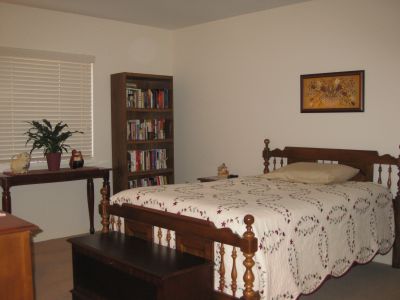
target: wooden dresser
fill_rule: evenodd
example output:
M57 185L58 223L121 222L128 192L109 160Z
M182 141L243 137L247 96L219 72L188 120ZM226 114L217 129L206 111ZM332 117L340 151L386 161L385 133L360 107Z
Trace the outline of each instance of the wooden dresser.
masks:
M34 299L33 287L32 264L31 239L31 232L38 230L37 226L7 213L5 216L0 216L0 287L1 299L24 300L29 300Z

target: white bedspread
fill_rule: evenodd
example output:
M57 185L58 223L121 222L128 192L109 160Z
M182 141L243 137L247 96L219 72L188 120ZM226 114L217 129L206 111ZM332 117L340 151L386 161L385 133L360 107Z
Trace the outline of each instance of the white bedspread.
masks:
M180 184L139 188L122 191L111 198L111 203L120 203L128 202L133 204L212 221L218 227L228 227L241 236L245 230L243 219L246 214L251 214L255 217L254 232L258 239L259 247L255 257L256 265L253 269L256 277L254 290L260 290L261 298L274 300L295 299L301 294L307 294L316 289L328 275L339 276L345 273L354 262L365 263L371 260L376 253L385 253L389 251L394 241L394 218L391 193L384 187L376 184L363 182L351 182L327 185L294 183L267 179L262 176L256 176L202 183ZM229 294L230 260L230 251L226 250L226 287ZM236 263L242 277L244 268L241 263ZM242 282L238 279L239 286L243 286ZM238 262L244 260L238 256ZM237 295L243 295L241 290Z

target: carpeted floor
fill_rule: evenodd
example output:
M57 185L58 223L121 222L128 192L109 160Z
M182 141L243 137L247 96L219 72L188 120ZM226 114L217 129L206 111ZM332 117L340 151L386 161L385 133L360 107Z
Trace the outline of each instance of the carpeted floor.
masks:
M371 263L364 266L358 266L354 268L344 277L337 279L330 279L317 291L310 295L300 297L300 300L376 300L400 300L400 269L394 269L386 265L375 263ZM70 291L72 288L72 265L70 244L64 239L56 239L34 244L34 274L35 282L36 300L60 300L71 299Z

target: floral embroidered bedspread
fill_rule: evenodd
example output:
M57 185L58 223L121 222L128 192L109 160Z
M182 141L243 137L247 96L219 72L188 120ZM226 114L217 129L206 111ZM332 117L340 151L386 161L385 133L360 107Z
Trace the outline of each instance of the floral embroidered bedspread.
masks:
M267 179L261 175L202 183L179 184L139 188L122 191L111 198L111 203L128 203L212 221L218 228L228 227L241 236L245 230L243 219L246 214L252 214L255 218L253 229L260 245L255 257L256 264L253 269L256 278L254 288L259 291L262 299L274 300L295 299L301 294L307 294L315 290L328 275L339 276L345 273L354 262L361 263L369 262L377 252L383 254L390 250L394 241L394 217L391 193L385 187L369 182L349 182L327 185L295 183ZM226 249L225 261L226 269L225 292L230 293L230 252ZM238 286L244 288L241 279L243 275L242 257L238 256L237 261L238 275ZM216 270L220 258L216 251ZM240 288L236 295L242 295ZM216 274L216 287L219 279Z

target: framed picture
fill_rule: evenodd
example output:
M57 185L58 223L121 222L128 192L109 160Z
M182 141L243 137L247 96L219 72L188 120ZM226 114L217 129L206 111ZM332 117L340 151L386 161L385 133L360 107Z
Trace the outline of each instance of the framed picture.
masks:
M364 70L359 70L357 71L353 71L326 73L301 75L300 79L301 85L301 112L304 113L327 112L364 112Z

